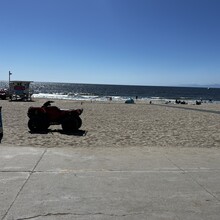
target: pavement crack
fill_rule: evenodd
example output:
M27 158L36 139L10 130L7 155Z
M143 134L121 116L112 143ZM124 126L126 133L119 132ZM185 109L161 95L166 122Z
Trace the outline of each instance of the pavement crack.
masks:
M48 214L40 215L33 216L21 218L15 219L18 220L24 220L33 219L41 217L56 216L73 215L71 214L73 213L46 213Z
M67 215L76 216L94 216L98 215L114 217L123 217L135 215L144 214L143 212L139 213L130 213L122 214L106 213L99 212L95 213L67 213L63 212L65 213L50 213L38 215L27 217L19 218L15 220L27 220L34 219L42 217L55 216L63 216Z
M34 167L31 173L31 174L34 173L36 168L40 162L47 151L47 148L46 148L37 162Z
M181 171L184 173L185 173L187 172L175 163L165 154L164 153L164 157L171 163Z
M201 184L191 175L190 174L189 172L183 169L176 164L165 154L164 156L174 165L184 173L194 182L198 185L205 191L215 199L219 202L220 202L220 199L209 190L204 186Z
M189 174L191 173L187 173L188 176L197 184L204 190L209 194L215 199L219 202L220 202L220 199L214 194L203 185L198 182L192 175Z
M31 176L34 172L37 166L40 162L47 151L47 149L46 147L39 159L36 163L34 167L29 173L28 177L27 178L24 182L20 189L16 195L14 199L4 215L3 214L2 220L4 220L7 215L11 209L15 202L19 196L24 187L29 180Z

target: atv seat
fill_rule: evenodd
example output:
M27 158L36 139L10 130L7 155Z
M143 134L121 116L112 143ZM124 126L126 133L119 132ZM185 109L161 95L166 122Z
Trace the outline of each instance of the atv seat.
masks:
M55 115L60 114L61 110L57 107L55 106L49 106L45 108L45 109L47 113Z

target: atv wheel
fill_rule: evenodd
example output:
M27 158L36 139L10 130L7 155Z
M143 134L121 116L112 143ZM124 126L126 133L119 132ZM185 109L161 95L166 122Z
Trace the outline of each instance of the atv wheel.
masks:
M78 130L82 125L82 119L79 117L77 117L78 125Z
M47 117L42 117L36 116L31 118L30 118L28 122L28 128L31 129L29 130L33 132L46 131L48 129L49 125L49 123L47 119L45 118Z
M79 123L77 118L75 117L72 117L64 119L64 121L62 123L62 128L64 132L72 132L77 131L79 127Z

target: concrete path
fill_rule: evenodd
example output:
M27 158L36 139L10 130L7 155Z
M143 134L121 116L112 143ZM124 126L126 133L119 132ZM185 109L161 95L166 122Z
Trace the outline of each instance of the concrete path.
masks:
M193 220L220 220L220 149L214 148L210 149L138 148L97 148L93 149L85 148L53 148L7 147L0 145L0 220L68 220L76 219L83 220L90 219L107 220L111 219L124 220L160 220L165 219L170 220L174 219Z

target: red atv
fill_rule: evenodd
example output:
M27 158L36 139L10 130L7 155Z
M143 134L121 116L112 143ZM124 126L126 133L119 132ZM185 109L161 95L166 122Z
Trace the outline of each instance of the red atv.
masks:
M55 106L51 106L51 103L53 103L53 101L48 101L41 107L30 107L27 114L29 118L28 125L30 131L35 132L39 132L46 131L50 125L61 125L64 132L72 132L76 131L80 128L82 124L82 120L79 116L83 113L83 109L70 110L62 110Z

